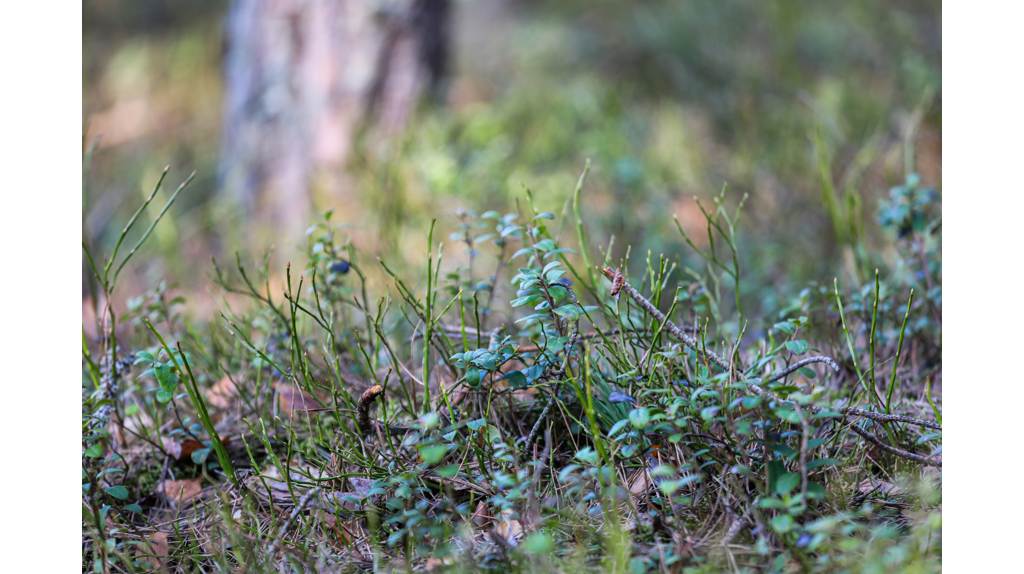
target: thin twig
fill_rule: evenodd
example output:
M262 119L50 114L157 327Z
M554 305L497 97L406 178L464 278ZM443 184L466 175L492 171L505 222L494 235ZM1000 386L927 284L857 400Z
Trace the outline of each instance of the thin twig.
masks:
M299 515L306 507L320 492L320 486L313 488L303 495L289 517L279 530L276 541L270 545L267 555L272 557L275 553L281 541Z

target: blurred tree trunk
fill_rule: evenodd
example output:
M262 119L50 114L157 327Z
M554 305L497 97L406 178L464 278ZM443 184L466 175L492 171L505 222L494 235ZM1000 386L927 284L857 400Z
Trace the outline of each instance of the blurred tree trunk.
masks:
M227 22L226 93L220 178L224 188L241 200L249 214L267 217L281 232L303 228L311 214L311 186L319 174L339 173L358 134L370 127L386 136L401 130L422 95L437 93L447 62L449 0L232 0Z

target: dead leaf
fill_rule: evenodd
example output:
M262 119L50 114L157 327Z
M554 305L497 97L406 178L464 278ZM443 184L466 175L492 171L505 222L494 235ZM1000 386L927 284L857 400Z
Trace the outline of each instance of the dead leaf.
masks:
M205 392L208 403L219 409L225 409L230 407L234 398L237 394L237 389L230 377L226 376Z
M281 384L276 386L279 399L279 406L283 413L289 416L298 411L314 411L322 408L321 403L308 393L291 385Z
M641 495L648 489L650 484L646 467L642 467L633 473L627 482L629 486L629 493L633 495Z
M176 504L184 504L190 501L198 495L202 491L201 482L201 476L190 480L164 480L159 486L157 491L170 501Z
M476 526L483 527L491 520L491 516L489 514L483 501L479 501L477 506L471 516L471 519Z
M164 449L171 457L178 461L183 461L189 459L194 451L205 447L202 443L190 437L179 438L171 437L162 437L161 441Z
M501 511L498 522L494 529L495 534L503 538L512 546L517 546L519 540L523 534L523 528L520 522L512 517L515 513L510 509Z
M358 497L365 497L371 488L375 481L370 479L357 477L348 477L348 483Z
M435 557L431 556L426 562L423 567L424 571L429 572L436 571L444 566L452 564L453 560L452 556L447 556L443 559L439 559Z
M155 555L145 558L154 568L159 568L165 559L161 558L169 555L169 551L166 532L158 531L151 536L149 543L150 551L149 553Z

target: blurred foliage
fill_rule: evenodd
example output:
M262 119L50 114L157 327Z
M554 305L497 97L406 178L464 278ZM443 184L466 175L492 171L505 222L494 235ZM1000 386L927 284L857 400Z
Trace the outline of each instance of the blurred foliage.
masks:
M673 213L700 248L704 220L691 198L717 196L727 182L729 203L749 194L742 233L735 239L747 281L740 290L756 311L779 309L779 294L826 275L869 284L873 267L897 265L900 257L885 245L874 215L887 190L915 171L928 186L941 185L941 12L937 3L918 1L872 1L834 5L787 2L535 2L519 4L456 4L455 70L446 106L422 109L402 139L383 147L366 142L352 158L344 190L313 185L318 209L335 208L336 220L360 222L351 232L358 247L404 267L420 257L420 242L433 214L453 214L439 224L445 232L457 227L456 209L465 205L513 211L523 183L529 184L541 209L561 214L585 158L593 161L584 214L596 245L615 239L614 257L651 251L693 267L703 265L665 215ZM85 205L87 232L107 249L139 191L165 163L197 169L200 175L168 219L159 243L161 256L142 259L141 293L169 271L178 277L208 253L230 258L233 245L299 247L303 237L264 237L243 241L245 228L235 209L217 196L216 168L222 88L219 70L225 3L159 2L143 7L116 0L86 6L85 116L91 140L98 124L136 126L96 153Z

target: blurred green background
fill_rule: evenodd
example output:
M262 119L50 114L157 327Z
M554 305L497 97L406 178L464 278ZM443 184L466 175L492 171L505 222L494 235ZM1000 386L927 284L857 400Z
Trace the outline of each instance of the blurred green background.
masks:
M458 1L452 2L451 65L441 100L421 107L385 148L353 155L344 167L344 190L311 189L315 210L336 209L335 220L352 221L351 238L360 251L411 269L420 269L429 219L438 217L443 238L456 227L455 209L510 211L525 199L522 184L532 189L539 208L560 214L588 157L593 165L582 194L592 253L615 236L615 256L661 253L692 267L701 265L675 228L673 213L698 244L705 233L694 195L709 203L727 182L730 207L748 193L740 235L745 295L764 312L778 309L784 296L815 280L865 281L868 267L893 264L876 219L880 200L911 171L920 172L923 183L941 190L941 3L911 0L829 3L784 1ZM221 0L103 0L84 3L83 149L103 135L91 160L83 197L84 232L96 251L109 253L122 227L168 163L172 169L157 204L194 169L199 175L156 230L155 239L129 267L120 295L135 296L164 279L176 280L199 311L209 306L209 256L231 260L236 249L251 261L273 243L283 261L305 244L304 230L261 227L222 189L218 178L225 90L223 66L228 2Z

